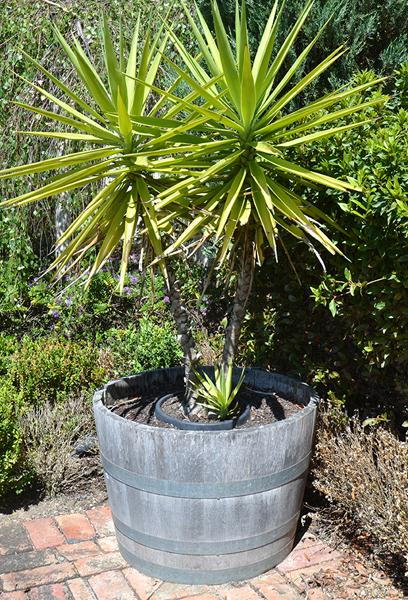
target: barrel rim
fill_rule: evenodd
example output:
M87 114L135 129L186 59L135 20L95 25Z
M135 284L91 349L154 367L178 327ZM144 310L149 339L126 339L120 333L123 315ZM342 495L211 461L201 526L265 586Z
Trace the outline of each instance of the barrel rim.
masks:
M246 369L246 373L254 372L258 371L279 378L284 381L293 385L304 387L310 393L310 400L302 409L285 419L267 424L258 424L250 427L242 428L235 428L230 430L212 431L198 431L173 428L159 427L141 423L127 419L110 411L104 402L106 393L109 387L121 381L159 371L167 371L183 369L183 367L172 367L167 369L155 369L147 370L131 376L125 376L121 378L107 382L103 387L95 392L93 398L93 403L94 409L103 413L110 418L117 420L129 427L140 430L154 432L159 435L166 431L168 435L191 436L215 436L248 435L255 434L260 430L283 427L287 424L304 418L311 413L316 412L320 399L316 391L309 385L301 381L285 375L256 368L252 368Z

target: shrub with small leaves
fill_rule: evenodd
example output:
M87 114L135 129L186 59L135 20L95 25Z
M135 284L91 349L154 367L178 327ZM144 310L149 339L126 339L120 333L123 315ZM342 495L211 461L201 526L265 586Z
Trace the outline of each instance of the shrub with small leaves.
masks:
M78 441L94 434L94 425L91 400L88 394L79 394L78 396L68 398L63 402L55 404L48 401L27 411L20 419L21 434L24 441L26 464L28 469L35 473L37 480L49 495L53 496L62 490L70 489L84 477L98 471L99 459L88 461L84 461L74 454L74 450Z
M363 117L371 121L356 132L350 131L340 133L330 140L321 140L301 150L303 165L322 170L328 169L338 177L350 175L363 187L363 193L346 196L334 190L320 193L317 189L307 194L319 208L327 212L339 228L332 230L335 241L348 259L323 256L326 272L311 252L289 238L284 240L292 262L283 258L277 265L271 256L267 260L262 273L255 280L253 301L250 306L251 317L246 324L242 350L243 356L255 364L287 372L306 380L317 382L323 396L331 389L339 398L345 395L348 407L367 407L365 418L395 410L400 423L405 420L408 409L408 203L408 92L408 62L399 68L393 80L386 82L393 94L388 98L381 90L365 94L364 101L369 101L381 94L386 102L363 110ZM354 76L354 84L360 84L376 77L372 72L362 72ZM341 124L348 125L350 117L346 116ZM343 109L348 110L350 102L344 101ZM296 256L296 272L291 268Z
M112 356L114 363L115 376L129 375L149 369L171 367L181 364L182 360L181 348L176 338L173 327L168 321L160 325L146 318L141 318L137 328L130 326L126 329L113 329L107 332L103 339Z
M346 172L353 172L365 192L357 198L355 194L343 199L335 192L331 193L333 204L332 216L346 231L348 236L343 246L345 254L352 261L346 266L336 260L330 261L326 275L322 277L319 285L311 289L317 303L327 305L333 315L338 314L349 323L351 335L360 348L368 364L382 368L392 365L399 366L403 371L408 361L408 311L408 256L407 252L408 224L408 114L404 90L408 89L408 62L396 73L395 94L384 107L377 106L372 112L372 121L356 135L352 133L340 134L335 142L323 141L305 153L305 161L330 166L338 176ZM358 76L357 81L366 80L375 74L365 73ZM328 203L321 195L319 202L322 208Z
M99 351L91 342L83 342L54 337L33 339L24 337L18 350L13 357L13 363L10 373L13 383L27 405L34 405L49 401L53 402L63 399L68 396L101 384L106 375L99 361Z
M27 485L31 481L33 473L31 469L26 467L23 447L23 443L21 431L18 421L18 415L22 405L22 398L10 381L5 377L0 377L0 446L1 450L0 455L0 498L8 493L13 491L18 493L22 491Z

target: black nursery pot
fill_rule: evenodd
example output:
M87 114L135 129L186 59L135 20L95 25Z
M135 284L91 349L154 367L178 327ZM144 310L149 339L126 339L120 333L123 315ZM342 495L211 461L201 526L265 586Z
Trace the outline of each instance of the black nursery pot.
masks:
M158 400L155 407L155 415L158 419L158 420L171 425L179 429L194 431L217 431L230 430L243 424L249 419L250 413L250 406L247 404L236 418L219 421L203 423L180 419L174 417L168 414L163 406L166 402L174 396L174 394L168 394Z
M163 390L182 388L184 372L181 367L146 372L111 382L94 395L94 409L102 461L120 551L128 563L148 575L170 581L192 584L212 584L243 580L259 575L281 562L291 551L300 512L313 441L317 409L319 400L314 390L305 384L284 376L249 368L245 374L244 385L265 392L275 392L304 405L303 409L284 420L265 425L219 431L200 431L153 427L128 420L113 413L108 407L118 400L144 394L160 385Z

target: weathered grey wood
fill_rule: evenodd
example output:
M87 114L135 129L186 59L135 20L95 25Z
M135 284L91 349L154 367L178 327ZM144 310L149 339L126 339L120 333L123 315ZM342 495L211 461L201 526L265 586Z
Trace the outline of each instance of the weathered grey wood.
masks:
M279 563L291 550L302 500L310 452L312 447L318 398L309 386L286 377L254 369L247 370L244 381L249 387L267 392L275 391L304 404L305 408L287 419L267 425L229 431L205 432L158 428L138 424L113 414L106 406L114 401L145 392L159 384L166 393L166 386L183 385L183 368L175 368L144 373L107 384L95 397L94 410L107 487L121 552L129 562L147 574L170 580L188 583L217 583L248 578L265 571Z

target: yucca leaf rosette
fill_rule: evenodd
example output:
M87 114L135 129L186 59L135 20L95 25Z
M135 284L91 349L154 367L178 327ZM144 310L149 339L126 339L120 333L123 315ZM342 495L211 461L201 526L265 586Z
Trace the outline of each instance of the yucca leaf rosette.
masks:
M294 149L366 124L366 119L360 120L354 116L379 102L375 100L361 101L365 90L379 83L381 79L353 87L344 87L326 94L303 106L300 101L302 92L344 54L345 50L341 45L308 72L305 68L308 56L324 31L324 27L287 68L290 52L312 10L314 0L308 0L282 45L276 45L277 34L285 3L275 2L257 49L249 49L245 2L236 6L235 37L230 41L215 0L211 0L215 35L210 29L199 9L195 7L196 19L185 3L184 10L200 52L198 59L191 54L175 33L168 31L184 66L164 57L167 64L191 91L192 101L187 94L181 101L184 111L196 112L197 118L190 120L191 131L206 137L187 145L177 144L167 147L165 155L159 150L160 144L171 140L171 132L149 141L146 156L155 156L165 169L185 167L185 178L160 192L155 201L156 210L161 211L178 205L183 213L188 205L191 215L182 229L173 231L173 242L166 247L165 255L170 255L189 242L198 245L209 238L219 243L215 265L218 269L228 257L230 263L241 262L234 305L227 332L223 356L225 366L234 361L242 320L252 283L255 263L261 264L268 249L278 258L278 243L285 249L283 232L309 244L320 259L319 246L333 254L342 252L330 238L330 228L338 226L330 217L298 193L299 187L322 186L346 192L361 191L357 183L351 180L345 181L304 167L293 159ZM343 108L342 101L354 96L357 100L353 107ZM194 101L197 92L201 98L201 104ZM156 93L165 94L164 90L154 87ZM352 123L343 121L352 116Z
M190 171L190 177L159 193L157 206L162 209L174 202L183 203L188 197L191 207L197 204L202 210L167 250L168 254L203 230L210 229L220 242L219 263L224 260L233 241L251 228L258 261L262 263L265 247L270 246L277 255L277 245L282 229L309 243L317 242L332 254L340 251L326 233L326 224L335 225L330 218L293 191L294 184L317 185L345 191L360 191L357 183L338 179L302 167L287 156L289 149L296 148L365 124L367 120L356 121L345 125L332 126L336 122L376 104L378 99L357 103L351 108L340 108L341 102L351 96L357 96L383 79L352 88L344 88L331 92L300 108L293 109L293 103L307 86L313 82L346 52L343 47L337 48L323 61L293 83L298 72L302 70L309 54L323 32L324 27L299 55L289 69L282 69L313 5L313 0L309 0L282 45L276 48L276 38L284 4L275 3L265 28L258 48L251 54L248 44L245 2L240 10L237 3L235 37L232 44L223 24L216 1L212 0L215 37L196 6L197 23L184 3L185 12L201 54L201 59L196 59L173 32L169 33L184 64L184 69L167 58L167 62L192 90L199 93L203 101L200 106L193 105L187 97L183 99L184 107L202 116L202 123L190 123L211 138L211 142L204 140L185 146L169 148L165 152L178 158L178 164L207 163L205 167ZM160 137L147 144L152 147L160 143Z
M139 156L146 142L171 131L173 142L190 142L190 135L176 136L182 124L173 117L178 111L167 114L162 98L157 94L153 98L149 85L156 81L159 68L169 37L162 26L155 35L141 30L140 17L136 24L129 52L125 58L124 43L120 40L118 57L115 50L107 21L104 17L101 27L101 52L105 68L104 73L98 73L90 56L76 39L70 44L56 28L55 34L65 54L83 86L84 93L82 98L39 62L25 54L38 70L49 79L57 90L57 96L38 84L24 81L40 94L51 108L44 108L15 101L17 106L40 116L45 129L20 133L52 139L73 141L84 149L29 164L0 170L0 178L4 179L49 173L48 182L17 197L2 200L2 207L18 207L47 198L60 196L67 191L84 189L95 183L97 191L87 205L56 242L63 249L49 268L60 275L76 264L93 248L97 249L96 259L88 275L88 281L103 265L118 246L122 244L122 255L119 287L123 290L130 251L138 229L140 239L146 241L155 258L163 255L162 242L158 222L161 212L157 212L151 200L169 184L161 178L157 178L153 165L143 156ZM170 181L174 183L173 174L169 173ZM165 264L160 262L165 273Z

